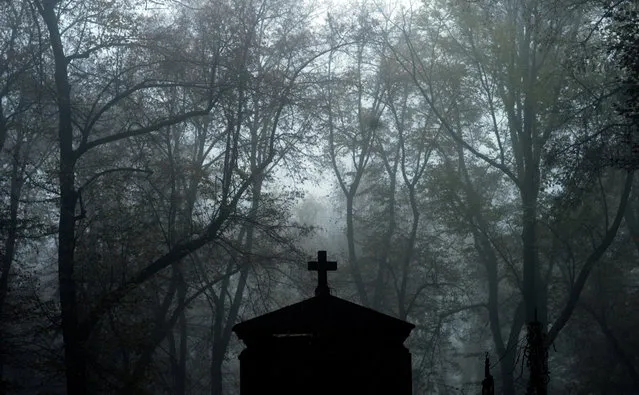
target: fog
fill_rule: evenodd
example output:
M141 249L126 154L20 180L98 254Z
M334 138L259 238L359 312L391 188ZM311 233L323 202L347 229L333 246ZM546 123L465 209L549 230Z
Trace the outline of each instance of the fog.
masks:
M412 394L481 394L487 354L496 394L639 394L639 196L636 191L639 99L639 8L634 1L494 0L355 1L231 0L95 0L19 0L0 2L0 394L121 394L240 395L240 354L246 346L231 329L237 324L313 297L318 279L306 265L321 249L338 268L328 273L330 295L415 325L404 344L411 355ZM349 392L365 392L376 386L358 376L362 387L348 383ZM347 374L325 378L333 389Z

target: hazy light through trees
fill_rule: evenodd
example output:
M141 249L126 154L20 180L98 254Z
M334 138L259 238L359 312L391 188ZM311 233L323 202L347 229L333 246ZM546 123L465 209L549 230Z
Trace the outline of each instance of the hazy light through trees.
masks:
M635 1L493 0L372 1L214 0L155 1L141 0L22 0L0 2L0 394L239 394L239 343L230 330L236 323L312 296L314 284L305 262L325 249L340 265L330 282L333 294L416 324L406 344L413 356L414 394L479 393L485 353L489 353L498 394L525 394L529 379L526 325L537 318L546 341L536 362L549 368L549 382L539 387L551 394L639 393L639 275L639 203L634 171L638 165L638 10Z

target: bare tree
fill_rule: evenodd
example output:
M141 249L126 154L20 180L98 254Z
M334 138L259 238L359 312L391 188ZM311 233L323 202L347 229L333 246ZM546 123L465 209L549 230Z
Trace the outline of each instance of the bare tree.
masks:
M548 192L541 185L552 174L543 159L551 143L578 119L589 122L582 114L586 109L598 105L606 94L604 89L594 94L570 73L551 73L547 71L574 53L572 47L583 37L582 22L587 14L585 4L566 6L560 13L556 2L527 2L479 4L461 3L449 9L455 25L435 12L423 16L435 26L423 33L416 27L401 30L406 50L401 51L391 42L397 61L411 74L425 101L438 119L447 135L471 155L502 173L518 193L521 230L522 291L525 322L540 321L544 332L548 320L546 280L553 269L551 264L544 267L539 258L539 238L540 196ZM615 214L589 257L585 259L577 281L546 337L541 351L532 358L531 381L537 393L545 393L546 351L570 316L593 266L601 257L613 240L621 223L632 181L632 172L628 172ZM460 72L458 81L463 83L466 76L476 82L474 88L464 84L466 93L462 100L459 89L449 92L472 109L482 105L487 121L477 118L480 128L456 121L438 90L447 87L432 71L443 66ZM489 298L495 300L496 281L495 272L491 271L489 286ZM567 92L585 92L587 99L575 101ZM584 132L590 135L597 134L595 123ZM417 38L426 36L434 41L426 43ZM490 257L490 247L480 249ZM513 329L517 337L519 325L514 325ZM451 52L442 56L442 48ZM513 391L509 385L505 393ZM502 329L495 327L493 334ZM570 85L571 90L561 90ZM478 138L477 132L484 134Z

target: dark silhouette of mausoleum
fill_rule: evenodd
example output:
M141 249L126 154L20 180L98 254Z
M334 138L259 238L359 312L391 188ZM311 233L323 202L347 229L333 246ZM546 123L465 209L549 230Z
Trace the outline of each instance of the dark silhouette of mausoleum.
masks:
M275 394L282 395L365 395L410 395L412 391L411 366L411 355L403 343L415 326L409 323L330 295L326 277L326 270L336 270L336 262L326 262L326 251L319 251L317 262L309 262L309 270L317 270L319 274L319 283L314 297L235 325L233 330L246 345L240 356L240 377L241 395Z

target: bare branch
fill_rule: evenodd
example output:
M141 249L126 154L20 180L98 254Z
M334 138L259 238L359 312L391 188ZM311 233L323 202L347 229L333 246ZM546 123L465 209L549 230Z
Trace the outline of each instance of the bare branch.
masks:
M106 170L95 174L81 186L77 189L79 193L87 187L98 178L111 173L118 172L137 172L149 174L149 175L153 173L152 171L144 169L134 168L124 167L126 168L115 168Z
M548 333L548 344L552 344L571 316L576 306L582 291L593 267L599 260L613 241L623 218L628 200L632 187L634 171L627 172L624 188L615 218L610 228L606 230L606 233L603 239L587 259L580 271L566 303L563 309Z
M215 103L213 100L205 109L191 111L168 118L145 127L142 127L94 140L82 145L75 150L75 156L78 158L91 149L105 144L136 136L144 135L162 128L180 123L194 117L208 115Z
M411 59L409 60L399 54L392 45L390 46L394 56L397 61L410 76L433 113L437 118L448 133L455 141L473 154L487 163L503 172L506 175L519 187L520 182L517 176L505 165L481 153L469 144L454 130L453 126L449 123L447 118L442 114L434 103L432 95L428 93L426 89L418 78L417 66L424 70L424 66L418 56L407 33L404 31L404 36L410 51Z

